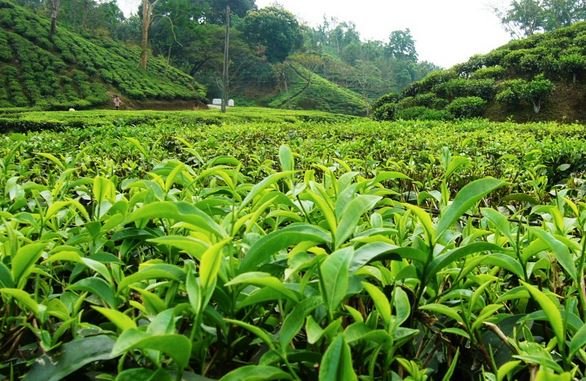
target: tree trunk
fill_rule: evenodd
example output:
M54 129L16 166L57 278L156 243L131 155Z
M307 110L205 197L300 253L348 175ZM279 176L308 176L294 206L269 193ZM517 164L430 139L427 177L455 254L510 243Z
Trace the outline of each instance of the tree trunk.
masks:
M224 113L226 112L226 107L228 100L229 72L229 54L230 32L230 9L229 4L226 8L225 29L225 35L224 58L223 66L222 87L222 97L221 112Z
M59 9L60 4L60 0L51 0L51 23L49 35L49 38L52 39L52 38L56 32L57 24L57 20Z
M142 33L141 46L140 67L146 71L148 59L148 41L151 18L152 7L149 0L142 0Z
M541 102L540 100L532 101L533 106L533 110L535 114L538 114L540 111L541 106Z

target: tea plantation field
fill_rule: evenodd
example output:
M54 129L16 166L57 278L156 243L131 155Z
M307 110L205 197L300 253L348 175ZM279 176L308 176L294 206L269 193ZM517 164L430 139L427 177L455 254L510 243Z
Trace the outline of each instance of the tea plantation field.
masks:
M492 123L481 120L454 122L376 122L366 119L325 113L235 108L225 115L215 111L173 112L129 112L95 111L59 113L29 112L18 109L0 110L0 219L0 380L333 380L586 380L586 287L584 277L586 253L586 125Z

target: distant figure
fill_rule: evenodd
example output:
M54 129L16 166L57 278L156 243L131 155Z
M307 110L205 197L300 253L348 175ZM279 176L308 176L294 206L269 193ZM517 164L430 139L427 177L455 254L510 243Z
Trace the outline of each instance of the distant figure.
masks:
M77 111L73 108L69 108L69 111L72 112Z
M115 107L116 110L119 110L122 103L122 102L119 96L117 95L115 95L113 99L113 103Z

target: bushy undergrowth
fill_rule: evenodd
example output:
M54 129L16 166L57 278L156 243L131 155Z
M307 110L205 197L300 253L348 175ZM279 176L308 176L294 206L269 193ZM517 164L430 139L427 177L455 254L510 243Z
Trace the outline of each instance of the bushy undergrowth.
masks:
M62 131L4 135L0 142L0 189L5 190L0 204L0 373L33 380L92 377L121 380L358 380L452 380L572 380L586 377L586 298L584 289L586 189L576 156L584 155L584 126L491 124L486 122L387 124L368 122L303 122L300 114L273 115L273 123L245 122L218 118L214 125L181 119L186 113L174 113L175 121L147 118L133 126L113 119L111 124ZM564 185L557 185L550 173L566 173ZM556 155L563 163L547 162Z

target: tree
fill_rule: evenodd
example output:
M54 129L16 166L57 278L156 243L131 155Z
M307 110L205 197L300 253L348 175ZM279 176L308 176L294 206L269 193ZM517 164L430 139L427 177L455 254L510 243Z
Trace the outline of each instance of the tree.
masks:
M272 6L249 12L243 21L241 28L245 37L250 43L262 46L265 50L265 55L270 62L283 62L287 57L291 53L302 46L303 40L300 26L294 15L287 11L282 6Z
M416 51L415 42L410 31L408 27L407 29L403 30L392 31L389 37L389 41L385 48L388 55L393 58L406 61L417 62L418 56Z
M51 23L50 27L49 38L52 38L56 32L57 23L57 19L59 11L60 0L51 0Z
M141 68L146 70L148 59L148 44L149 32L152 20L153 10L159 0L155 0L151 2L151 0L142 0L142 26L141 49L140 64Z
M513 0L508 8L504 9L495 8L494 10L501 20L501 22L507 31L514 37L519 37L531 35L537 32L546 31L551 31L571 24L586 19L586 0Z
M207 22L217 24L223 24L224 20L226 7L229 6L233 16L244 17L247 13L249 11L256 9L255 0L203 0L203 2L207 4L207 9L205 17ZM193 3L198 2L192 0Z

